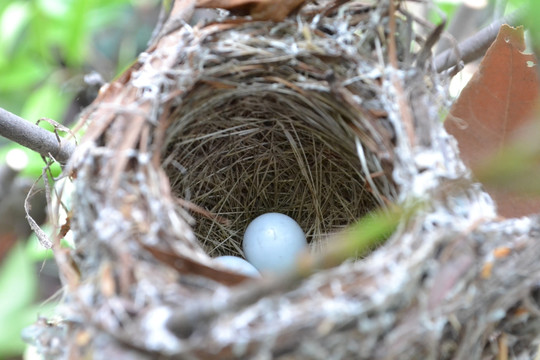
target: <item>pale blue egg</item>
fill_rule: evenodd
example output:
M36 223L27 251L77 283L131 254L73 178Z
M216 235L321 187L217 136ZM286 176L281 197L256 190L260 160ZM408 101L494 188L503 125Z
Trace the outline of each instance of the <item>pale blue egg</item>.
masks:
M239 257L235 256L220 256L213 259L222 265L226 268L231 270L231 271L239 273L248 276L255 277L259 277L261 276L258 270L251 264L247 261Z
M300 253L304 252L307 247L307 243L305 235L302 229L293 219L286 215L279 213L266 213L254 219L248 226L245 232L243 242L243 249L246 259L258 269L262 273L272 273L276 274L288 272L295 268L298 257Z

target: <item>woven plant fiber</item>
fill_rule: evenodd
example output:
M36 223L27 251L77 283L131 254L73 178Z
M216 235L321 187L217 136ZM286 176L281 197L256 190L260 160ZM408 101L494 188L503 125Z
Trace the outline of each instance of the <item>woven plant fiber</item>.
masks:
M432 71L429 42L415 33L421 26L402 1L307 1L281 21L251 20L245 9L211 10L209 19L196 22L195 2L177 2L169 18L146 52L119 78L107 85L82 117L87 131L65 171L75 184L69 227L74 237L75 249L60 249L59 239L53 239L56 260L66 287L57 319L41 320L28 329L33 345L47 358L186 359L492 359L504 353L520 359L534 358L539 342L539 229L537 217L498 220L494 204L461 161L453 138L445 133L439 118L441 109L448 104L445 77ZM253 279L228 271L211 261L217 255L242 255L241 241L246 225L256 216L273 210L295 217L306 233L311 251L291 274ZM409 210L385 244L362 256L352 251L341 264L332 263L342 231L373 210L392 213L395 207ZM505 256L494 257L501 248L508 249Z

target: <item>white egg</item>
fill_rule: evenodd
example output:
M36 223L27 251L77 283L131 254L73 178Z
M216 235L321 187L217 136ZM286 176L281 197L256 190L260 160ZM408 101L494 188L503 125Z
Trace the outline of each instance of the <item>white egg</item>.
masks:
M266 213L254 219L248 226L245 232L243 242L243 249L246 259L258 269L261 273L284 273L294 269L299 254L303 252L307 247L307 243L305 235L301 228L293 219L286 215L279 213Z
M258 270L251 264L247 261L239 257L233 256L220 256L213 259L231 271L239 273L248 276L255 277L259 277L261 276Z

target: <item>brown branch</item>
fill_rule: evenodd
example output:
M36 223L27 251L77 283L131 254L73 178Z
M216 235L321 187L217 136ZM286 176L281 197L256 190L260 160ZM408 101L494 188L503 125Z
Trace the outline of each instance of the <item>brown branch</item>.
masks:
M58 138L52 133L31 123L4 109L0 108L0 135L19 144L37 152L44 156L52 156L56 160L63 163L67 162L76 147L72 142Z
M399 69L397 54L396 37L395 38L396 29L396 9L394 1L390 1L389 29L388 48L388 55L390 64L394 69L392 75L392 83L394 86L400 114L402 119L404 128L411 146L414 146L416 142L412 115L405 98L403 84L395 72Z
M462 61L466 64L483 56L498 34L501 25L506 24L514 26L522 24L526 13L526 9L521 8L508 16L493 22L489 25L478 32L474 35L464 40L455 47L445 50L434 58L434 65L437 72L441 72L458 64Z

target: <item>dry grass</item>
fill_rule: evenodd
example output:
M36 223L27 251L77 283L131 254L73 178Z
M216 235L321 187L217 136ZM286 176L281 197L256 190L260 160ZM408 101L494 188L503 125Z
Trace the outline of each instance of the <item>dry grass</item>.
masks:
M315 96L307 98L289 89L276 90L272 85L260 86L254 94L240 90L218 91L208 86L199 89L192 97L197 99L196 105L182 111L171 128L165 165L175 195L206 210L213 215L193 213L196 219L195 232L210 255L242 254L241 245L243 233L249 222L259 215L268 212L281 212L294 218L304 230L308 240L315 249L323 246L326 235L341 229L377 206L380 201L369 190L363 175L352 131L341 113Z

